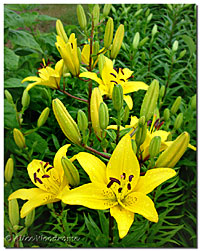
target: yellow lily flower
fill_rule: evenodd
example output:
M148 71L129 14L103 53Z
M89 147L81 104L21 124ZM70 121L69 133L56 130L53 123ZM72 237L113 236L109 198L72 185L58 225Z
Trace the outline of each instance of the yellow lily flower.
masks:
M99 159L91 154L84 152L78 153L75 157L83 168L89 175L91 183L86 184L72 190L63 196L62 201L65 203L73 205L81 205L93 209L101 210L110 209L110 213L115 219L118 225L120 239L126 236L134 220L134 214L136 213L140 214L150 221L154 222L158 222L158 215L153 202L147 195L149 193L163 182L176 175L176 172L170 168L158 168L147 171L145 176L140 176L140 167L137 159L132 149L131 139L128 133L120 141L114 151L109 161L107 166Z
M79 76L80 66L78 55L77 42L77 40L74 33L72 33L69 38L67 43L59 36L55 37L57 38L57 42L55 44L60 54L63 59L65 64L69 70L74 76Z
M33 87L36 85L42 85L47 86L53 89L58 89L60 86L60 80L62 75L63 67L63 62L62 58L61 60L57 62L54 69L48 66L47 67L44 61L44 68L38 69L39 77L33 76L27 77L21 81L23 83L27 81L34 81L34 83L28 85L26 89L28 91Z
M60 148L54 157L53 166L46 162L39 160L35 159L28 165L27 170L30 178L33 183L38 188L20 189L16 191L9 196L8 200L16 199L19 198L23 200L28 200L22 207L20 214L22 219L31 212L36 207L50 203L56 202L62 199L62 193L65 193L69 191L69 185L67 179L68 178L64 175L64 171L61 162L62 157L66 155L67 150L70 145L71 144L67 144Z
M102 79L99 78L96 73L92 72L84 72L79 75L79 77L85 77L91 79L95 81L99 84L99 89L101 90L101 94L108 96L111 100L112 98L112 94L114 85L119 84L123 87L124 100L127 104L130 110L131 110L133 106L133 102L131 96L127 95L126 94L138 91L139 90L147 90L148 88L148 84L147 86L144 82L138 81L128 81L128 80L132 75L133 71L129 70L128 68L124 68L124 69L119 68L119 71L116 71L113 67L113 62L109 59L105 57L106 62L105 63L102 72Z

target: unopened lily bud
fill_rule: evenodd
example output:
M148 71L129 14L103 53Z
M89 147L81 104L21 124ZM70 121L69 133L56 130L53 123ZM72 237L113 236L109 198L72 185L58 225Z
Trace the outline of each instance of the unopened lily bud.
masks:
M182 96L178 96L173 104L171 108L171 113L174 114L177 112L180 106L182 98L180 97Z
M170 116L170 110L167 108L165 108L164 113L164 120L167 121L169 120Z
M179 59L183 58L185 56L186 52L185 48L184 50L180 52L179 57Z
M11 199L13 200L9 200L8 203L9 219L12 226L18 225L19 223L19 208L17 199Z
M152 32L152 37L154 37L157 32L158 32L156 23L153 27Z
M148 35L147 37L146 37L139 42L139 47L145 46L144 45L149 39Z
M106 61L105 56L102 54L100 54L98 61L98 66L100 74L101 76L103 68Z
M146 18L148 15L149 17L150 11L149 7L145 13Z
M12 178L14 170L14 163L13 158L9 158L6 163L4 175L5 175L5 178L6 182L10 182Z
M91 97L90 106L90 112L92 124L92 126L94 130L96 135L100 137L101 137L101 130L99 122L99 107L100 105L103 101L99 88L98 89L97 87L93 89Z
M131 139L132 147L133 150L136 155L137 152L137 145L135 140L133 139Z
M141 14L141 13L143 10L144 9L139 9L139 10L135 12L134 17L136 17Z
M25 218L25 225L26 227L30 227L33 223L35 218L35 209L33 209Z
M138 21L137 19L136 26L136 30L140 28L141 22L140 18Z
M114 28L113 19L110 17L107 22L106 25L104 37L104 47L108 49L110 46L112 42L113 36L113 32Z
M138 126L140 127L143 127L145 124L145 116L144 116L140 117L140 118L138 122Z
M67 138L75 144L80 145L81 141L81 137L80 132L76 123L70 115L67 110L63 104L60 100L56 98L52 102L53 111L56 118L60 127Z
M80 181L80 178L78 170L76 168L72 162L66 157L62 157L61 161L64 172L70 185L74 187L79 185Z
M125 123L128 121L130 110L128 106L126 105L124 112L123 121Z
M178 41L176 39L174 43L173 42L172 51L175 52L176 52L178 48Z
M169 56L171 54L170 50L168 48L164 48L164 50Z
M93 54L96 55L98 54L99 50L99 41L95 41L93 45ZM98 56L95 56L94 59L95 61L95 58Z
M151 158L153 158L157 156L160 152L161 144L161 138L160 136L157 136L153 137L150 143L149 148L149 153Z
M78 126L81 132L82 130L82 132L85 131L88 127L88 119L86 115L83 111L79 109L78 112L77 118Z
M148 89L143 100L143 101L140 112L140 117L145 116L146 121L150 120L156 107L159 93L159 84L158 80L153 80Z
M196 110L196 93L191 99L191 106L192 110Z
M56 29L57 33L64 41L66 44L68 42L68 38L65 32L62 22L58 19L56 22Z
M27 90L25 89L23 93L21 103L23 107L24 110L27 109L30 103L30 95L29 95Z
M122 44L124 36L124 25L120 24L120 25L117 30L114 37L113 44L111 50L111 59L112 59L116 58L118 54Z
M83 5L78 4L80 5L77 5L77 15L79 24L82 30L84 30L86 28L87 24L87 22L85 12L82 6Z
M146 55L144 51L143 50L141 58L143 60L141 61L145 61L146 57Z
M39 117L37 122L37 126L38 128L44 125L48 118L50 110L47 106L42 112Z
M160 90L159 94L160 98L163 98L165 91L165 86L163 84L160 89Z
M140 33L138 32L137 31L134 37L132 45L133 43L133 49L135 49L136 50L138 46L140 38Z
M25 148L26 147L25 143L25 139L21 131L15 128L13 131L14 140L17 146L21 149Z
M183 132L182 134L178 136L176 140L174 140L171 144L159 157L156 162L156 167L164 167L173 168L182 156L186 150L188 146L190 138L189 134L187 132Z
M109 114L107 105L103 102L100 104L99 111L99 120L100 128L103 130L105 130L107 127L109 123Z
M139 118L141 119L140 124L138 122L138 128L136 133L136 137L135 139L137 146L138 147L144 143L146 137L147 131L147 123L143 124L144 120L144 117Z
M7 90L6 89L4 93L5 93L6 100L7 99L10 104L13 104L13 99L11 93Z
M173 9L171 4L167 4L168 9L172 11Z
M148 24L151 20L153 15L151 12L147 18L147 22Z
M183 113L179 113L177 117L176 118L175 122L174 123L174 129L176 130L180 128L182 124L183 120Z
M79 63L80 65L81 63L81 50L78 46L77 48L77 52Z
M106 17L109 15L112 4L105 4L103 10L103 16Z
M123 89L121 85L115 85L113 89L112 98L113 105L115 110L118 111L120 111L123 105Z
M95 4L94 9L93 7L93 12L92 13L94 22L94 26L96 26L99 22L100 9L98 4Z

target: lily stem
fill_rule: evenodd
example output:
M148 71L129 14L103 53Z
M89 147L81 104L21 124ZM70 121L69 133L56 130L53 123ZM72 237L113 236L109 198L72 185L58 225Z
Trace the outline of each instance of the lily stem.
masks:
M117 133L116 140L116 144L118 144L120 135L120 128L121 122L120 111L118 111L117 114L118 119L117 128Z
M110 158L111 157L107 155L103 153L102 153L91 147L86 145L82 145L85 149L97 154L109 160Z
M83 102L88 103L88 100L77 97L72 95L64 90L58 89L58 90L67 95L70 97Z

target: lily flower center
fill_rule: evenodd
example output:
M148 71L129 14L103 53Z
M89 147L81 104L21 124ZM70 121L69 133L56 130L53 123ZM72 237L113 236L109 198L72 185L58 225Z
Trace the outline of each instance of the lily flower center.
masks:
M123 173L120 177L120 179L115 178L111 177L109 178L110 180L108 184L107 183L107 188L111 188L115 194L118 200L121 201L122 201L127 194L132 190L133 185L132 183L134 175L131 175L127 176L126 173Z

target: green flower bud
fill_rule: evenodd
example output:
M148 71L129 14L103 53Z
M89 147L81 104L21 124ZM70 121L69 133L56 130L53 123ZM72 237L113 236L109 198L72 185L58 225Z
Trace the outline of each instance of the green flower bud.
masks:
M153 158L157 156L160 152L161 144L161 138L160 136L157 136L153 137L150 143L149 148L149 153L151 158Z
M25 218L25 225L26 227L30 227L33 223L35 218L35 209L33 209Z
M8 207L9 219L12 226L18 225L19 223L19 208L17 199L11 199L13 200L9 200L8 203Z
M112 98L113 105L115 110L118 111L120 111L123 105L123 89L121 85L115 85L113 89Z
M170 111L167 107L164 111L164 120L167 121L169 120L170 116Z
M25 139L21 131L15 128L14 128L13 132L14 140L17 146L21 149L25 148L26 147L25 143Z
M48 209L53 210L54 209L53 204L54 203L48 203L47 205Z
M148 35L147 37L146 37L139 42L139 47L142 47L149 39Z
M81 63L81 50L78 46L77 49L77 53L79 61L80 65Z
M153 26L152 33L152 37L154 37L158 31L157 29L157 25L156 24Z
M172 11L173 9L171 4L167 4L168 9Z
M176 39L174 43L173 42L172 51L175 52L176 52L178 48L178 41Z
M82 139L81 138L80 132L76 123L70 115L67 110L63 104L60 100L56 98L52 102L53 111L58 123L66 137L75 144L80 145Z
M150 9L148 8L145 13L145 16L148 17L150 13Z
M145 118L143 117L141 117L138 123L138 129L137 129L135 141L136 141L137 147L138 149L144 142L146 137L147 131L147 123L143 124L145 120Z
M107 105L103 102L102 102L99 107L99 121L100 127L102 130L106 129L109 123L109 114Z
M166 53L166 54L170 55L171 53L171 52L168 48L164 48L164 50Z
M79 109L78 112L77 118L78 126L81 132L82 130L82 132L85 131L88 127L88 119L86 115L83 111Z
M153 80L148 89L143 100L143 101L140 112L140 117L145 116L146 121L150 120L156 107L159 93L159 84L158 80Z
M163 99L165 92L165 86L163 84L160 89L159 95L161 99L162 97Z
M103 16L106 17L109 15L112 4L105 4L103 10Z
M124 25L120 24L120 25L117 30L114 37L113 44L111 49L111 53L110 55L111 59L112 59L116 58L118 54L122 44L124 36Z
M130 110L128 106L126 105L124 112L123 121L125 123L128 121Z
M27 90L25 89L23 93L21 103L23 107L24 110L27 109L30 103L30 95L29 95Z
M137 20L136 25L136 29L139 29L141 24L141 20L139 20L141 19Z
M61 161L64 172L70 185L74 187L74 186L78 186L80 182L80 178L78 170L76 168L72 162L66 157L62 157Z
M39 117L37 122L37 126L38 128L44 125L46 121L48 118L50 110L47 106L42 112Z
M102 53L101 55L100 53L98 61L98 66L100 74L101 76L103 68L106 61L105 57Z
M141 14L141 13L143 10L144 9L139 9L139 10L135 12L134 17L136 17Z
M184 50L180 52L179 57L179 59L183 58L185 56L186 52L185 48Z
M132 45L133 45L133 49L135 49L136 50L138 46L140 38L140 33L138 32L137 31L134 37Z
M196 110L196 93L191 99L191 106L192 110Z
M143 50L141 58L143 60L141 61L145 61L146 57L146 55L144 51Z
M6 182L10 182L12 178L14 170L14 163L13 158L9 158L7 161L5 168L5 172L4 173Z
M187 132L183 132L182 134L178 136L176 140L174 140L172 144L160 155L156 162L156 167L164 167L173 168L182 156L186 150L188 146L190 138L189 134Z
M57 33L64 41L66 44L68 42L68 38L65 32L62 22L58 19L56 22L56 29Z
M80 5L77 5L77 15L79 24L82 30L84 30L86 28L87 24L86 16L83 8L82 5L78 4Z
M183 120L183 113L179 113L177 117L176 118L174 125L174 129L176 130L180 128L182 124Z
M153 15L152 13L148 15L150 16L147 17L147 22L148 24L151 20Z
M94 4L96 5L94 6L92 14L93 14L94 26L98 26L97 25L99 22L100 9L98 4Z
M9 103L12 104L13 104L13 99L11 93L7 90L5 90L5 96Z
M182 98L180 97L182 96L178 96L173 104L171 108L171 113L174 114L177 112L180 106Z
M132 147L133 150L136 155L137 152L137 145L135 140L133 139L131 139Z
M114 28L113 19L110 17L107 22L105 30L104 39L104 47L108 49L110 46L112 42L113 36L113 32Z
M95 41L93 45L93 55L94 55L93 59L96 60L97 58L96 54L97 55L99 51L99 41Z

